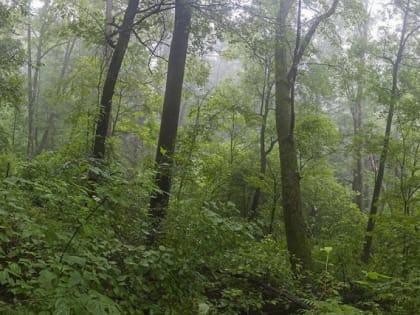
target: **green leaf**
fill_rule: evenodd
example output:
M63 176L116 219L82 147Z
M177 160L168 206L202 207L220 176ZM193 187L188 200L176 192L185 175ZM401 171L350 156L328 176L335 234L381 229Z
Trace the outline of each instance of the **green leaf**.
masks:
M14 275L15 276L19 277L21 273L21 269L18 264L14 263L10 263L8 267L8 272Z
M68 280L68 284L71 286L75 286L81 283L83 279L82 278L79 272L75 271L73 272L72 272Z
M44 287L50 287L52 286L52 282L56 279L56 275L48 270L42 270L39 275L38 280L39 283Z
M71 315L71 310L65 298L61 298L57 299L54 305L54 310L53 315Z
M210 306L206 303L200 303L198 306L198 314L200 315L204 315L208 314L209 310L210 310Z
M334 248L331 247L325 247L321 248L321 251L325 251L328 255L332 250Z
M5 284L8 282L9 276L9 272L8 274L7 270L3 270L1 271L0 272L0 284Z
M64 260L68 263L72 265L74 264L76 265L83 266L85 265L87 260L85 258L77 256L67 256Z
M368 271L370 272L363 271L363 272L367 278L371 280L386 279L390 279L392 278L386 275L382 274L381 274L377 272Z
M165 156L167 151L164 147L160 147L159 149L162 156Z

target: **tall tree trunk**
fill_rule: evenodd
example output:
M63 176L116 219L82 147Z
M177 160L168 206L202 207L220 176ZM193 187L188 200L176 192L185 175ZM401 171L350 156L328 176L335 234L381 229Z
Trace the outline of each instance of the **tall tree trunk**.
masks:
M188 161L188 163L191 163L193 157L194 151L196 148L197 139L200 133L200 118L202 106L202 101L198 99L197 105L197 109L193 127L193 130L191 134L191 138L189 141L186 161ZM188 174L188 170L189 164L188 164L183 167L183 172L180 177L178 190L176 196L176 200L180 200L184 186L186 182ZM206 96L204 96L205 100Z
M109 65L103 88L100 104L99 115L95 133L93 152L93 158L103 159L105 156L105 144L108 133L110 122L112 107L112 100L115 87L121 67L123 59L127 49L130 37L132 25L138 8L139 0L129 0L127 8L125 12L123 22L121 27L119 30L119 37Z
M329 10L318 16L310 26L304 37L301 39L301 10L302 0L298 1L296 34L294 54L290 59L289 53L288 22L288 17L295 1L291 0L281 0L277 17L275 59L275 69L276 87L275 91L276 101L276 126L279 144L279 152L281 168L282 199L287 245L293 271L297 273L299 264L305 270L311 270L313 266L309 241L307 236L302 207L299 170L297 160L297 151L294 136L295 114L294 110L295 84L299 65L304 53L320 23L330 17L336 10L339 0L334 0ZM290 65L289 59L293 60Z
M363 208L363 165L362 150L363 148L361 140L362 118L362 105L363 91L362 82L358 82L356 98L352 107L351 110L353 121L353 132L354 130L353 143L354 150L353 159L353 170L352 189L356 194L354 201L358 207L362 212Z
M61 68L60 75L57 81L56 98L58 99L65 89L64 80L66 74L70 63L72 53L77 39L75 38L67 43L64 56L63 63ZM42 151L47 149L52 146L54 136L55 122L59 116L53 111L48 114L47 123L46 129L45 129L39 145L37 148L37 154L40 154Z
M32 158L35 153L37 142L37 138L35 125L36 107L37 100L39 95L41 66L42 66L42 59L45 55L44 49L47 53L50 49L45 49L44 44L44 38L48 26L47 15L50 4L50 0L46 0L41 10L40 20L42 21L41 27L39 31L38 40L36 44L35 72L32 71L33 66L32 51L32 21L29 13L29 18L27 31L28 59L28 71L27 75L28 79L28 139L27 154L29 158ZM31 0L28 0L29 9L31 5Z
M270 220L268 234L272 235L274 231L275 214L276 214L277 205L280 195L278 187L278 181L274 173L271 170L271 174L273 179L273 188L272 201L270 215Z
M294 83L288 76L290 68L289 62L288 33L287 20L289 13L292 9L293 1L281 1L277 22L275 62L276 70L276 85L275 89L276 101L276 127L279 143L279 149L281 169L282 201L286 234L287 246L290 256L292 268L296 272L298 263L302 265L303 269L308 270L312 269L312 261L310 245L306 233L305 223L302 208L300 185L300 177L298 169L296 147L293 134L294 130L294 117L292 93Z
M362 123L363 111L362 106L364 94L363 81L364 78L360 76L360 72L357 84L355 96L348 95L353 99L353 101L350 107L353 123L353 147L354 151L353 158L353 168L352 191L356 193L354 200L355 203L362 212L364 208L363 173L363 159L362 155L363 145L361 138L362 138ZM359 30L361 47L357 54L359 64L358 68L363 72L365 67L365 58L367 49L366 44L368 40L368 34L369 16Z
M113 16L112 12L113 8L113 0L106 0L105 15L105 34L106 38L104 50L105 59L105 63L108 67L109 66L112 56L112 48L108 41L111 41L112 31L112 27L111 25L113 21Z
M34 102L33 95L32 68L32 28L31 13L28 14L27 39L27 90L28 112L28 133L27 154L30 159L33 155L34 149L34 128L33 124L34 116ZM28 9L31 10L31 0L28 0Z
M402 62L404 49L409 36L413 34L413 32L409 32L407 33L408 19L410 7L410 0L408 0L405 7L403 9L404 14L398 49L395 61L393 62L392 73L392 83L389 108L387 117L386 126L382 150L379 161L378 171L375 182L370 209L369 217L366 232L365 241L361 258L363 262L368 263L371 257L372 245L372 234L375 224L375 217L378 212L378 203L380 196L384 176L386 159L388 154L390 137L395 105L398 97L398 74L401 63Z
M181 99L185 66L188 46L188 40L191 23L191 8L188 3L188 0L175 0L175 21L169 57L167 77L161 121L159 137L157 148L156 157L157 173L155 183L158 189L151 197L150 202L150 213L152 220L150 243L153 243L156 237L159 232L161 220L165 218L169 201L169 196L171 188L171 172L178 126Z
M271 62L266 58L264 65L264 78L260 102L260 115L262 119L259 136L260 152L260 180L263 180L266 172L267 166L267 156L272 150L276 141L272 141L269 148L266 150L266 133L270 99L272 94L271 92L273 84L270 82ZM261 196L261 188L257 187L254 192L251 203L249 218L253 219L258 217L258 208Z

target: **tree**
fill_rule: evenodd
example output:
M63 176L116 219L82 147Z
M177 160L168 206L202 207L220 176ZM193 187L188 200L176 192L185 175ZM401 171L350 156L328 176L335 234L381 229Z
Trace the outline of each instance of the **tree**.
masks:
M28 59L27 63L28 89L28 138L27 153L28 157L32 157L34 155L36 148L36 133L35 124L36 102L39 95L40 81L40 73L42 64L42 60L45 55L52 48L44 49L44 42L49 23L47 18L50 4L50 1L45 1L40 14L41 25L38 36L38 40L36 44L36 53L35 62L33 65L32 54L32 34L33 30L31 18L31 14L29 14L27 32L27 43ZM31 9L31 0L28 0L28 8ZM36 71L32 71L34 67Z
M251 82L257 90L258 98L257 112L261 120L258 137L259 145L259 180L263 181L266 175L269 155L277 143L277 139L273 137L268 141L269 122L270 112L273 108L272 104L274 97L273 93L274 83L274 62L272 44L273 40L272 29L267 25L261 25L262 30L256 30L262 34L249 36L250 40L245 43L250 53L250 59L257 63L257 68L252 68L248 71L253 73L249 75L255 79ZM250 209L249 217L254 219L258 217L258 208L262 194L261 187L256 187L252 197ZM254 71L259 71L263 76L256 76Z
M27 87L28 109L28 130L27 155L31 158L45 149L49 140L51 131L53 130L56 117L55 113L49 112L42 102L44 96L41 88L48 82L42 78L45 66L48 62L44 61L51 55L53 55L61 46L66 45L64 56L64 62L61 67L60 76L56 87L54 87L57 95L62 91L60 86L65 78L66 71L68 70L70 58L75 44L75 38L67 39L63 39L65 24L56 11L55 4L48 0L44 2L37 15L33 14L31 10L31 1L27 2L29 12L28 16L27 31ZM38 136L40 128L40 121L39 116L42 108L46 115L46 126L40 142L38 142Z
M111 40L110 39L112 35L112 29L111 25L113 22L113 16L112 12L113 8L113 0L106 0L105 13L105 20L106 18L105 25L105 35L107 40ZM104 50L105 62L108 67L110 63L112 56L112 49L111 45L107 41L105 45Z
M294 138L295 116L294 104L295 100L295 85L299 64L319 25L334 13L338 5L339 0L334 0L330 8L324 13L315 18L305 35L301 39L301 21L302 1L298 2L297 17L297 24L294 54L290 57L289 50L289 37L288 18L293 8L294 0L281 1L277 17L275 57L275 67L276 85L275 89L276 105L276 126L279 144L279 153L281 168L282 200L287 244L293 270L297 271L300 264L304 270L310 270L312 266L311 250L305 228L300 189L300 178L297 160L297 152Z
M171 170L173 163L173 159L178 126L182 90L189 35L191 23L191 8L187 0L175 0L175 17L173 33L169 57L167 77L158 143L155 161L157 166L157 174L155 180L157 190L152 195L150 201L150 213L152 220L151 242L153 242L158 231L161 221L166 215L171 187Z
M18 106L22 92L21 89L21 78L19 69L24 61L24 51L20 40L14 37L14 32L15 24L17 24L16 18L13 13L17 10L12 6L10 6L0 3L0 65L0 105L11 105Z
M34 148L34 131L33 124L34 108L33 110L34 104L33 95L32 70L32 27L31 25L30 14L28 19L27 34L27 76L27 91L28 95L27 99L28 105L28 134L27 151L27 155L30 156L32 155ZM28 0L28 7L30 12L31 4L31 0Z
M367 65L366 60L368 36L369 16L367 16L365 20L358 29L358 39L353 49L355 57L357 58L356 73L356 77L355 88L352 87L353 82L349 83L346 90L347 97L350 99L350 109L352 117L353 127L353 166L352 173L353 177L352 182L352 190L356 193L354 201L360 210L363 211L364 207L363 206L364 195L363 188L363 160L362 151L363 147L362 142L363 112L363 108L364 94L366 94L364 86L364 78L363 74Z
M110 121L112 108L112 100L119 73L130 38L131 30L135 16L136 16L139 0L129 0L129 2L125 12L123 21L119 31L119 35L118 40L112 55L102 92L100 103L100 108L98 120L96 128L93 150L93 157L100 159L105 158L105 142L108 135Z
M23 82L20 68L24 62L24 51L21 44L21 41L14 36L14 30L17 20L13 13L16 11L14 7L0 3L0 93L0 109L4 120L13 122L6 127L0 122L0 154L10 151L15 151L15 145L16 133L18 125L18 116L23 95L21 87ZM11 163L9 160L6 164L6 177L8 177ZM11 109L10 116L6 115L8 109Z
M261 116L262 120L260 127L259 138L259 145L260 153L259 151L260 161L260 179L262 180L266 173L268 161L268 156L274 147L277 142L277 139L273 139L272 138L267 148L266 140L266 136L268 125L268 120L270 108L270 103L272 92L273 82L270 82L271 73L272 69L271 63L272 61L271 56L267 56L264 59L264 76L263 83L261 89L260 109L259 114ZM261 187L257 187L254 192L251 204L250 217L256 218L258 214L258 207L260 199L261 193Z
M50 112L47 116L47 124L40 141L36 149L36 154L40 154L43 151L47 149L52 148L54 131L55 127L55 122L58 116L55 112ZM66 73L69 67L70 59L76 42L76 38L67 43L64 56L62 67L60 71L59 81L57 83L56 94L56 98L58 98L64 90L63 83Z
M385 166L389 148L394 111L399 98L398 79L400 67L403 60L403 55L408 39L418 30L420 26L418 25L409 30L409 18L412 8L410 5L410 0L400 3L403 16L403 21L400 33L400 37L395 60L389 59L392 65L392 81L389 99L389 105L386 123L385 134L383 140L382 150L380 155L378 169L371 202L370 206L369 217L366 232L365 240L361 260L366 263L369 262L371 256L372 242L372 235L375 225L375 217L378 212L378 204L381 192L385 170Z

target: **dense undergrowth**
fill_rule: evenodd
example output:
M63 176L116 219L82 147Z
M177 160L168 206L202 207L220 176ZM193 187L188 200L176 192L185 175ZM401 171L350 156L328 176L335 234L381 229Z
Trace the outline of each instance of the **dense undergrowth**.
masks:
M375 258L370 266L362 266L359 261L365 218L352 207L335 214L334 209L312 222L313 246L318 270L304 280L292 277L283 238L266 235L263 222L243 220L233 203L209 200L202 202L191 200L173 201L165 227L166 234L154 248L145 247L148 230L147 206L153 174L124 168L117 165L100 166L89 160L65 158L66 154L46 153L31 162L15 161L1 184L0 209L0 314L319 314L415 314L419 309L420 286L417 219L398 216L382 217L375 236L378 240ZM93 176L97 179L97 184L90 181ZM339 197L336 192L337 202L343 202Z

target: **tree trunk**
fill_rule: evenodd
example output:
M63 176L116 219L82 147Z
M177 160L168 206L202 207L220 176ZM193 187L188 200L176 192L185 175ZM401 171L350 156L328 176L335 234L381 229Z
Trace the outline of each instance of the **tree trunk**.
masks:
M362 150L363 148L361 140L362 116L362 105L363 91L362 82L358 82L356 99L353 106L351 110L353 121L353 126L354 134L353 139L354 153L353 157L354 161L353 170L352 190L356 193L354 200L355 203L362 212L363 210L363 167Z
M55 123L58 118L58 114L53 111L48 114L47 123L46 129L45 129L39 145L37 148L37 154L39 154L43 151L53 146L54 131L55 127ZM60 95L65 91L64 79L68 69L70 62L71 55L73 51L76 41L76 37L67 43L62 66L59 77L57 81L56 98L59 99Z
M121 27L119 30L119 37L114 51L111 60L105 80L100 103L99 115L95 135L93 151L93 158L103 159L105 156L105 144L108 133L112 108L112 100L116 83L125 53L127 49L130 37L132 25L138 8L139 0L129 0L127 8L125 12L123 22Z
M28 15L27 40L27 84L28 118L28 135L27 154L30 159L33 155L34 149L34 129L33 125L34 111L33 89L32 74L32 29L31 12ZM31 5L31 0L28 0L28 7L30 11Z
M383 144L381 155L379 161L378 171L375 182L370 209L369 217L366 232L365 240L361 260L366 263L368 263L371 256L372 242L372 234L375 224L375 217L378 212L378 206L385 169L386 160L389 149L389 144L392 124L395 105L398 97L398 76L399 68L403 58L404 48L409 36L414 33L407 33L407 29L410 6L410 1L408 0L405 8L404 9L404 14L403 23L400 35L400 41L395 61L393 62L392 75L392 84L389 107Z
M305 223L302 208L300 186L300 176L298 170L296 147L293 135L288 127L291 123L291 115L290 86L288 82L282 82L282 78L279 78L276 85L276 118L277 132L279 140L279 148L281 168L282 200L287 243L288 250L290 254L292 267L296 272L298 263L302 265L303 269L308 270L312 269L312 262L310 245L307 237Z
M106 0L105 15L105 20L106 18L105 25L105 34L106 38L105 45L104 49L105 61L106 66L109 66L111 61L112 55L112 47L108 44L110 43L107 42L111 40L112 32L112 27L111 25L113 21L113 16L112 12L113 8L113 0Z
M292 91L294 82L291 81L288 76L290 67L289 63L288 42L287 34L289 30L287 26L287 18L292 8L293 1L281 1L279 13L277 18L276 47L275 58L276 74L275 72L276 82L275 92L276 98L276 127L279 143L279 149L281 169L282 201L286 234L287 246L290 256L292 268L296 273L299 263L305 271L312 269L312 262L310 245L306 235L306 230L302 208L300 186L300 176L298 170L296 147L293 134L294 114L292 108Z
M363 148L362 135L362 123L363 111L362 106L364 94L364 78L359 72L359 77L357 82L357 86L355 95L349 97L354 100L350 107L352 116L354 136L353 137L353 146L354 150L353 159L353 170L352 189L356 194L354 202L362 212L364 208L363 173L363 163L362 152ZM361 46L357 54L360 64L357 69L361 69L362 74L366 65L365 58L367 50L366 44L368 40L368 35L369 15L359 29L360 39L359 39Z
M264 69L264 78L261 96L260 109L260 115L262 119L259 136L260 152L260 180L264 180L265 175L267 167L267 156L271 151L275 143L272 143L267 151L266 146L266 135L267 123L269 111L269 106L271 95L271 90L273 85L270 81L270 76L271 68L270 61L265 60ZM251 204L250 213L249 218L254 219L258 217L258 208L260 200L261 194L261 188L257 187L254 192Z
M50 49L45 49L44 44L44 37L47 30L47 15L50 4L50 0L45 0L42 8L40 18L42 23L39 31L38 40L36 44L35 72L32 71L33 64L32 55L32 31L31 20L29 16L29 19L27 32L28 58L28 74L27 72L28 80L28 139L27 154L29 158L32 158L35 153L37 145L37 138L35 125L36 105L39 94L39 84L42 60L45 55L42 50L48 51ZM28 0L29 9L32 1Z
M197 110L193 127L193 131L190 138L187 156L186 162L192 163L193 154L196 147L197 139L199 135L200 131L200 120L202 101L198 99L197 106ZM189 164L188 164L184 166L183 171L180 178L178 190L176 195L177 195L176 199L180 201L182 193L187 177Z
M278 183L277 179L273 173L272 176L274 180L273 185L272 204L271 206L270 217L269 229L268 234L272 235L274 231L274 225L275 217L279 195L280 195L278 191Z
M302 1L298 0L296 33L294 54L291 59L289 53L290 47L288 21L289 14L295 1L291 0L282 0L277 17L275 59L275 69L276 87L275 91L276 105L276 126L279 144L279 150L281 169L282 199L287 245L290 256L292 269L296 274L299 265L305 270L311 270L313 266L309 241L307 236L302 206L300 187L300 177L297 159L297 152L294 137L295 114L294 109L295 85L299 64L320 23L330 17L336 10L339 0L334 0L330 8L324 13L315 18L303 38L301 38L301 21Z
M161 121L159 137L156 155L157 174L155 180L158 190L151 195L150 204L150 215L152 219L152 225L150 241L153 243L159 231L161 220L165 218L169 201L169 196L171 188L171 172L178 126L182 90L190 27L191 23L191 9L187 0L175 0L175 18L173 34L169 57L167 77Z

